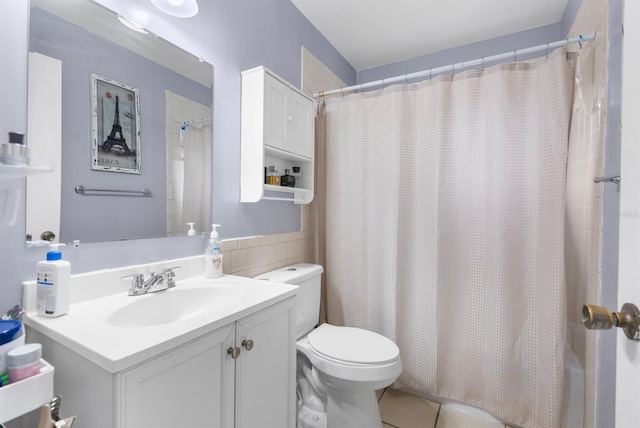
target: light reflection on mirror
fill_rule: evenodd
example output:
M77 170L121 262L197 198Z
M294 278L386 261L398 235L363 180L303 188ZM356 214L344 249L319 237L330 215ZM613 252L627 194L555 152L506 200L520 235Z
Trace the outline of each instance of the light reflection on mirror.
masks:
M116 14L90 0L31 0L28 140L31 164L56 163L55 173L27 178L27 245L41 244L47 232L53 232L55 242L97 242L187 235L188 223L193 222L198 232L209 230L211 222L211 198L213 67L157 36L133 32L120 24ZM140 175L92 169L92 116L91 77L93 73L139 90L140 138ZM146 197L139 193L89 192L77 194L74 189L81 185L89 189L151 191L152 196ZM104 135L116 129L116 118L105 118ZM120 126L127 119L120 115Z

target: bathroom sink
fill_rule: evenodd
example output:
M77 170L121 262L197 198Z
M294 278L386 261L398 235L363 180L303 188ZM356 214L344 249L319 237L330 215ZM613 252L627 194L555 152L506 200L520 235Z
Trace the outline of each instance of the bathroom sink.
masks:
M149 327L182 321L209 314L235 304L242 300L246 293L246 288L235 286L227 286L223 285L182 289L178 286L169 290L132 297L131 302L112 313L107 319L107 323L114 327L130 328Z

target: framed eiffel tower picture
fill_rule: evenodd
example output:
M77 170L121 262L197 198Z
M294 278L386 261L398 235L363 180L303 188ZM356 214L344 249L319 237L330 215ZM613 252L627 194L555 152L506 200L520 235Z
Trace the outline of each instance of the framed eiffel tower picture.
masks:
M139 91L135 88L92 73L91 79L92 89L92 162L91 169L105 171L140 174L140 134Z

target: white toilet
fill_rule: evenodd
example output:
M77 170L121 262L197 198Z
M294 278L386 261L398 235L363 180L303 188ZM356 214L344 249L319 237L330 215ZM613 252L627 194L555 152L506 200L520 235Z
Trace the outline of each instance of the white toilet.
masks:
M366 428L382 426L376 395L376 390L386 387L395 381L402 371L402 366L398 347L388 338L367 330L323 324L316 328L319 315L322 266L311 264L297 264L259 275L256 279L299 285L296 308L297 368L298 422L298 428Z

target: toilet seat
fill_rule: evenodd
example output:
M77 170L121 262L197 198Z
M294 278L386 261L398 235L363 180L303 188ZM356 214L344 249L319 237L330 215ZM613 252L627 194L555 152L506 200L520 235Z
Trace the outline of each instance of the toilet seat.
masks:
M396 344L387 338L374 332L362 329L347 327L340 327L327 324L323 324L308 334L309 346L317 353L329 359L337 362L361 364L385 364L393 362L399 355L399 350Z
M346 327L333 326L328 324L324 324L297 341L297 349L308 357L313 366L323 374L345 381L358 382L388 382L385 386L391 383L400 375L402 368L398 347L389 339L376 333L365 330ZM371 352L369 356L362 355L367 351ZM357 361L358 358L365 361Z

